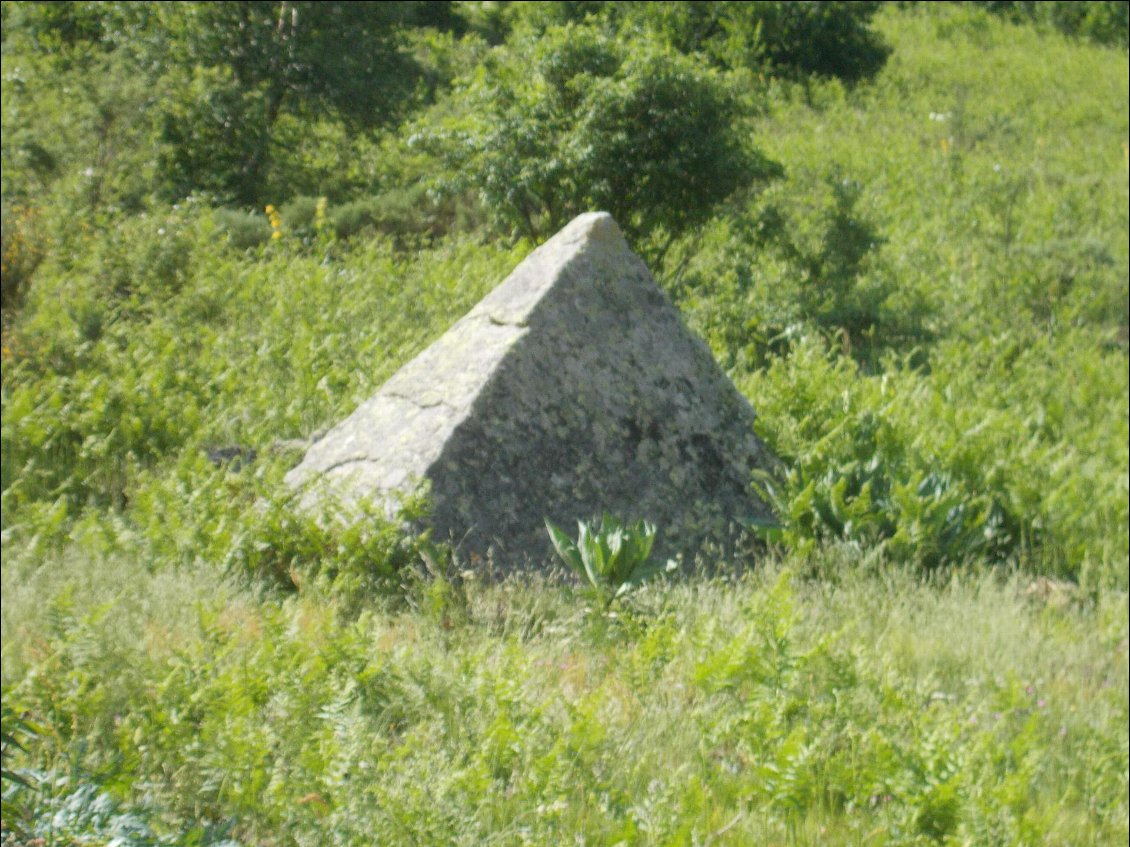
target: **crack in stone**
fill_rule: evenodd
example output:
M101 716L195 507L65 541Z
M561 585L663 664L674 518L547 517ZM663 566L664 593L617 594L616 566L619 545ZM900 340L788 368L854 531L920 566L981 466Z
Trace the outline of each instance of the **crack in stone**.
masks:
M418 399L408 395L391 391L386 391L385 396L402 400L416 406L421 409L432 409L440 406L444 406L455 411L459 410L454 406L441 398L431 402L423 402Z
M335 470L350 464L376 463L381 460L368 456L344 459L326 466L324 469L319 469L319 473L323 474L327 474Z
M525 329L529 328L529 322L526 320L507 320L490 313L486 315L489 322L495 326L516 328L521 329Z

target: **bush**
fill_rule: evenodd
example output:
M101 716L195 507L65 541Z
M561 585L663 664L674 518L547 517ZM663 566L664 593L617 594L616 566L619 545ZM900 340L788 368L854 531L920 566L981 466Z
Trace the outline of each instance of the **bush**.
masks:
M514 4L497 11L491 32L496 42L502 39L496 29L529 30L540 34L569 23L597 26L623 40L637 37L640 32L686 56L704 57L725 70L741 68L798 80L814 77L836 78L851 84L872 78L882 68L891 50L870 25L881 4L877 2L829 2L825 0L762 0L758 2L698 2L681 0L661 3L535 2ZM484 11L475 10L481 20Z
M452 558L448 547L429 541L430 504L424 491L400 497L391 510L384 502L341 503L328 496L310 504L282 480L289 463L272 450L252 457L247 450L240 459L217 467L202 451L186 450L173 467L139 473L133 487L130 508L123 516L131 531L124 549L145 560L184 564L206 562L237 582L278 594L305 593L328 600L346 617L381 599L403 599L425 571Z
M821 173L798 175L772 193L758 212L757 235L766 252L776 255L788 279L784 290L791 290L801 317L820 329L839 338L845 350L871 366L878 366L878 357L884 349L905 349L929 339L923 324L927 310L906 291L898 307L890 305L897 292L894 274L884 265L880 252L886 240L878 223L862 203L866 187L834 165Z
M213 211L213 217L218 230L226 236L232 246L238 250L248 250L264 245L271 239L272 229L266 217L260 213L223 208Z
M402 587L408 568L421 563L421 549L433 550L427 535L410 529L426 522L429 507L425 498L411 498L404 500L394 521L388 517L382 505L365 503L346 509L327 502L319 511L301 507L295 494L282 489L258 505L245 525L234 534L222 561L228 572L251 576L274 586L294 590L308 584L335 598L344 612L357 610L368 601Z
M1119 46L1126 49L1130 40L1130 6L1121 0L1045 0L1038 2L1031 0L984 0L978 4L1015 22L1032 22L1051 27L1067 35L1081 37L1102 45Z
M782 526L768 534L794 548L809 549L815 541L837 540L869 549L883 549L891 558L928 569L972 560L1001 562L1035 546L1040 539L1041 515L1026 504L1021 485L1002 469L991 475L984 474L983 463L996 445L959 445L961 436L938 424L934 450L921 443L923 423L892 412L901 403L927 404L926 389L911 373L905 376L896 396L886 399L872 382L857 379L854 366L846 360L830 358L819 368L818 358L826 354L817 347L802 345L789 360L778 361L767 371L762 395L774 415L791 406L775 423L781 429L768 438L788 467L783 484L762 476L757 487L773 502ZM801 429L816 427L804 433L791 431L798 421Z
M580 212L598 209L609 211L629 236L637 241L659 233L667 241L705 221L720 203L742 189L774 177L779 169L750 147L738 123L738 103L722 77L691 60L644 43L623 46L593 26L550 26L539 38L518 39L514 47L499 50L479 74L456 91L453 102L465 101L464 111L453 117L451 102L442 103L417 124L413 142L436 156L446 169L436 186L451 193L475 188L499 224L534 239L547 237Z
M983 365L970 369L970 348L947 344L933 354L929 374L888 357L881 376L870 376L849 359L810 338L744 381L748 395L756 398L763 438L789 470L783 481L761 480L775 500L787 544L804 550L827 539L885 552L892 558L928 569L969 560L1023 562L1026 567L1122 586L1126 580L1126 447L1109 437L1111 425L1125 432L1125 359L1121 353L1102 353L1093 340L1088 350L1079 335L1059 343L1015 334L977 347ZM1068 390L1048 378L1049 361L1070 360L1077 384ZM1087 420L1078 410L1081 403L1090 404L1094 418Z
M869 25L881 4L876 2L742 2L641 4L640 14L647 26L683 53L703 53L725 68L743 67L799 80L811 76L836 78L851 84L874 77L886 62L891 50Z
M786 178L767 188L745 214L731 213L676 245L672 263L678 270L669 284L676 299L727 368L751 369L764 366L807 332L818 331L870 368L878 368L885 351L909 352L931 338L925 324L928 313L925 301L912 290L901 290L881 251L886 239L869 202L868 188L834 165L818 169L793 169Z
M453 232L473 230L482 224L481 212L474 198L463 195L437 195L420 182L412 185L390 188L373 197L356 199L331 208L328 213L332 229L338 238L348 239L366 232L384 234L392 237L399 247L410 246L422 239L429 240L442 237Z

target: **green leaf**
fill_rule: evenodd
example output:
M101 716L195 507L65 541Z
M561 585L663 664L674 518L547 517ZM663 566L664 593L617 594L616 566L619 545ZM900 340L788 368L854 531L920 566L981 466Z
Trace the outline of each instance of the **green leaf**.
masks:
M578 521L578 542L574 543L549 521L545 521L552 542L560 557L579 575L583 574L599 604L606 605L660 572L672 570L673 563L653 564L648 563L657 533L656 527L645 520L627 525L605 511L595 529L590 523Z
M576 546L566 534L547 519L545 524L552 543L558 555L569 568L580 576L585 570Z

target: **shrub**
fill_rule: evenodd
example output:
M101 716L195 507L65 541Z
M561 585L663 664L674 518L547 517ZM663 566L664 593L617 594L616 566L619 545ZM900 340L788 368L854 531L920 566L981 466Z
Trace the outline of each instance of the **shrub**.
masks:
M983 0L977 4L1016 22L1033 22L1051 27L1065 34L1085 38L1099 44L1121 47L1125 50L1130 40L1130 6L1121 0L1056 0L1036 2L1032 0Z
M783 482L761 476L756 484L774 505L782 526L765 533L795 548L810 549L815 542L833 540L886 551L892 558L928 569L969 560L1000 562L1023 553L1041 540L1043 516L1025 488L1035 485L998 455L1009 439L1009 420L999 420L974 442L960 410L941 417L938 407L949 405L933 393L929 382L914 371L889 372L879 380L864 376L849 359L830 354L824 344L800 343L788 357L776 361L757 378L762 420L771 420L767 441L788 466Z
M272 229L266 217L259 213L224 208L213 211L213 217L218 230L227 237L231 245L238 250L249 250L266 244L271 239Z
M174 473L145 473L135 485L127 519L138 532L137 555L172 562L207 561L226 575L275 593L309 592L332 601L337 609L348 617L379 598L402 598L422 573L436 579L433 569L452 558L447 546L433 543L426 528L430 512L427 496L423 492L402 498L391 513L385 504L367 501L345 505L327 496L315 505L302 502L302 493L293 491L282 479L286 463L265 454L254 459L254 466L231 465L215 468L200 453L183 456ZM191 502L185 502L184 491L192 491ZM438 577L450 578L453 574L441 571Z
M400 247L409 246L420 241L440 238L453 232L472 230L483 223L481 213L473 197L456 194L437 194L429 190L425 184L418 183L390 188L372 197L359 198L333 207L328 212L331 226L338 238L347 239L365 233L379 233L391 236Z
M883 66L891 50L870 23L882 4L875 2L845 2L778 0L755 2L690 2L640 3L561 2L511 4L497 13L494 25L543 33L556 26L584 23L628 39L646 31L648 37L689 56L704 58L725 69L744 68L791 78L834 77L850 84L872 78Z
M288 492L277 494L266 501L257 519L233 539L224 563L228 570L245 573L283 587L298 588L307 580L320 581L331 593L354 603L365 597L388 591L405 568L419 560L419 545L427 539L407 532L405 527L422 521L428 509L424 500L410 500L404 503L396 520L389 520L381 506L366 503L349 510L327 506L317 511L301 508L293 495Z
M198 233L196 219L192 213L174 208L162 215L144 214L109 220L97 239L90 239L93 249L73 257L73 271L86 287L86 291L105 312L107 321L153 317L168 300L176 296L189 282L194 271L193 254Z
M737 123L738 103L722 77L691 60L642 42L623 47L593 26L549 26L541 37L518 39L515 46L502 49L454 95L453 101L466 103L459 115L451 116L452 102L441 103L417 124L413 142L436 156L447 170L436 186L451 193L475 188L498 223L534 239L545 238L581 211L608 210L636 241L661 232L667 241L708 219L718 205L739 190L776 176L778 169L749 146Z
M834 165L821 173L797 175L771 194L757 214L757 238L766 251L776 256L787 279L782 290L791 292L800 317L828 333L838 336L846 350L870 365L877 366L880 351L891 348L904 349L927 339L924 305L913 302L913 308L894 309L888 304L896 293L894 274L882 264L881 249L886 240L878 223L861 204L866 187ZM913 298L903 291L903 300Z
M641 4L640 14L646 25L684 53L703 53L726 68L744 67L797 79L809 76L832 77L851 83L871 78L881 70L891 50L869 25L881 4L874 2L785 2L742 2Z
M766 189L745 214L730 213L677 244L669 264L677 269L668 284L674 296L726 367L748 370L766 365L772 357L786 352L794 341L813 330L835 340L844 351L876 370L885 351L909 352L930 339L925 299L912 290L900 289L882 251L887 237L870 206L868 188L835 165L815 170L796 168L784 179Z

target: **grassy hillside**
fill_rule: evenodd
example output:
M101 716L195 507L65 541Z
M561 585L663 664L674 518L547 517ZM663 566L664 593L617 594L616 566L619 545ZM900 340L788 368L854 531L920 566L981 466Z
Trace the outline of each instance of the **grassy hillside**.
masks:
M442 574L421 563L429 543L381 522L351 528L294 511L280 480L299 455L288 444L340 419L498 283L534 246L468 177L506 161L455 157L443 139L464 138L491 153L492 73L522 66L526 38L540 62L557 37L604 57L601 26L619 26L645 58L677 24L631 6L559 28L553 7L459 6L467 25L425 21L405 42L426 72L388 124L360 131L308 105L279 113L256 207L222 195L226 182L174 198L166 181L201 162L170 158L160 110L189 109L211 70L170 71L156 96L132 79L126 47L66 40L19 4L4 4L3 579L4 823L48 844L1124 844L1128 836L1128 500L1128 63L1125 51L964 6L885 6L870 24L890 53L873 78L855 82L727 62L734 38L671 60L713 97L736 90L731 130L757 149L761 182L721 199L701 226L635 223L638 250L757 410L760 433L789 470L766 485L781 523L750 559L700 562L711 574L653 583L604 613L571 584L529 576L489 585L441 548ZM258 451L254 462L216 468L206 451L234 445ZM606 84L627 97L637 84L627 75ZM542 109L542 88L516 92Z

